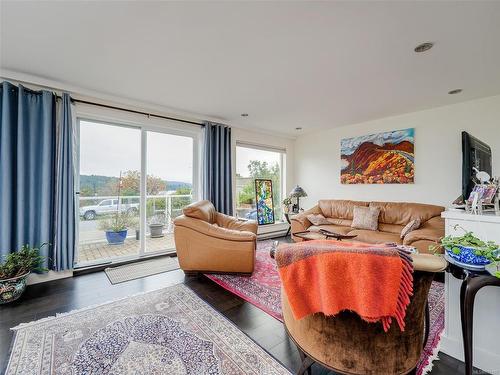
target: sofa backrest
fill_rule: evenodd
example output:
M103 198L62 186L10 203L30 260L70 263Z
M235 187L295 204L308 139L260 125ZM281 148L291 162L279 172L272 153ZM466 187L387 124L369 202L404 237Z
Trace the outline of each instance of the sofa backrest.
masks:
M333 224L349 226L353 218L353 210L355 206L376 207L380 208L379 225L379 230L394 233L400 233L402 228L412 220L418 218L420 219L422 224L433 217L440 216L441 212L445 210L444 207L432 205L415 203L401 202L372 202L345 200L319 200L318 205L323 215L330 220Z
M353 220L353 210L355 206L363 206L367 207L369 204L369 202L360 201L344 200L320 200L318 203L320 209L323 215L327 218L351 220Z
M410 221L418 218L423 223L436 216L440 216L445 209L444 207L426 204L402 202L370 202L370 207L376 207L380 208L379 223L401 225L403 226L409 223Z

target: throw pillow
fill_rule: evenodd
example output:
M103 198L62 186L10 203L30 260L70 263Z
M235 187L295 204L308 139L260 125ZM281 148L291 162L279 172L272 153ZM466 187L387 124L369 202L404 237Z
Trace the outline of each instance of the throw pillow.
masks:
M378 219L380 212L380 208L376 207L371 207L355 206L353 209L353 220L351 226L353 228L360 229L364 229L376 231L378 228Z
M418 218L416 219L412 220L402 229L400 238L401 236L402 240L406 235L415 230L419 228L421 224L421 220Z
M314 225L327 225L331 224L323 215L319 214L309 214L308 216L307 214L307 219Z

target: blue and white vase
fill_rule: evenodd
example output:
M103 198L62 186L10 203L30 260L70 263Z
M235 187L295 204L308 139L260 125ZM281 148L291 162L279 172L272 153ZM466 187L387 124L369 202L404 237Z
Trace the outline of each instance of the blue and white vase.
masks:
M456 254L453 252L451 248L446 248L446 252L448 256L457 261L462 263L480 266L484 266L492 262L482 256L479 256L474 253L476 249L472 247L460 246L454 246L460 249L460 253Z

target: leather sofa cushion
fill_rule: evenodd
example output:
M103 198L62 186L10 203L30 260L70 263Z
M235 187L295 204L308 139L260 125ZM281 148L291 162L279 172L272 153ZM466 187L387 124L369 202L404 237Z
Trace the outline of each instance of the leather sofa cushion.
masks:
M203 200L198 202L193 203L185 207L183 210L184 215L188 217L197 219L213 224L216 219L216 212L215 208L211 202L207 200Z
M352 228L347 226L331 225L321 225L317 226L311 226L307 229L310 231L318 232L321 228L322 229L339 234L344 234L342 235L348 234L351 230L352 232Z
M389 233L385 232L368 230L358 229L354 229L356 230L351 230L348 234L358 236L353 239L353 241L372 243L393 243L402 244L402 240L398 234Z
M344 219L353 220L353 210L355 206L362 206L366 207L369 206L369 202L358 201L344 200L320 200L318 203L319 207L322 212L323 216L327 218Z
M352 220L346 219L327 218L330 224L341 226L344 226L351 227L352 223Z
M423 223L433 217L440 216L442 211L444 211L444 207L425 204L401 202L371 202L369 207L379 207L381 210L379 218L379 223L395 224L404 226L414 219L419 219Z
M387 232L395 234L400 235L402 230L404 227L401 225L394 224L390 224L380 223L379 221L379 225L378 230L380 231Z
M309 214L308 216L307 214L307 219L314 225L327 225L331 223L322 215L320 214Z

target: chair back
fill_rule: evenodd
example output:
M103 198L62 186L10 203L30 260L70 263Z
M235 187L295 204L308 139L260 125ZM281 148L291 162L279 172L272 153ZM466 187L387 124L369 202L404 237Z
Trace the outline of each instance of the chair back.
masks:
M206 200L200 200L202 201L195 202L187 206L182 210L185 216L197 219L202 220L211 224L215 223L216 217L217 212L214 206L210 201Z

